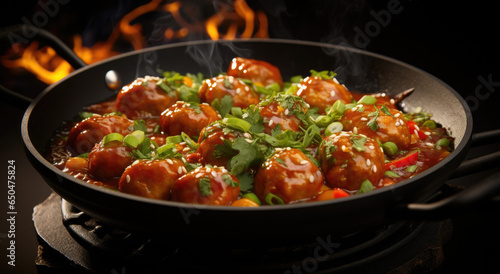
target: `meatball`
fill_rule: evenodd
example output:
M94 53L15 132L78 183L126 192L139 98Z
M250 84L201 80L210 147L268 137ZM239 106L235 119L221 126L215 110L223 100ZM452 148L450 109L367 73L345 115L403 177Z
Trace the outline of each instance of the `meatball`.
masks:
M205 165L207 164L219 166L228 167L228 163L231 159L229 157L222 155L218 155L216 152L219 146L223 146L226 144L223 142L233 142L238 137L244 136L242 132L226 129L228 128L224 129L223 125L219 123L215 123L206 127L202 131L198 142L199 146L196 152L199 154L199 162ZM248 133L245 134L249 135Z
M172 188L172 200L180 202L189 203L211 205L229 205L234 201L238 199L240 188L238 179L233 175L229 174L225 168L221 167L215 167L211 168L207 167L199 167L178 179L174 184Z
M278 95L273 98L265 100L258 105L260 112L260 116L263 117L264 125L264 132L268 134L279 124L282 131L289 130L296 132L300 131L301 121L298 116L303 116L306 111L306 105L302 99L302 98L292 95Z
M307 103L312 107L318 107L318 114L325 114L325 109L332 106L337 100L341 100L344 103L351 103L353 99L352 95L345 86L340 84L335 78L326 80L318 76L310 76L305 78L298 84L298 88L294 95L302 97L306 103Z
M174 104L178 99L178 93L174 90L167 92L156 84L161 79L158 77L150 77L146 76L145 78L139 78L130 84L123 87L117 96L116 103L116 110L124 114L131 119L143 118L145 117L158 116L167 108Z
M201 102L206 102L210 104L216 99L220 101L224 96L229 95L232 97L233 105L235 107L247 108L248 106L259 103L259 99L258 95L254 92L250 86L245 84L243 81L232 76L220 75L217 77L212 78L204 81L200 89L199 94Z
M332 134L324 139L320 147L319 152L322 169L325 175L327 185L332 188L341 188L350 191L354 191L358 190L364 181L369 180L375 187L385 174L385 157L383 152L377 141L362 135L354 134L350 132L342 132Z
M365 135L382 143L389 142L389 141L395 143L399 149L405 149L410 143L411 139L411 135L402 112L394 108L389 108L383 105L377 105L359 104L351 109L345 111L341 119L341 122L344 130L353 132Z
M132 153L132 148L125 145L120 141L111 141L104 144L102 142L96 145L88 155L89 167L89 175L95 179L104 180L119 178L122 174L126 167L130 165L133 161Z
M142 160L134 162L134 163L126 168L119 180L119 190L122 192L149 198L165 200L169 200L172 186L177 179L187 173L186 169L182 161L177 159L165 159L163 160Z
M323 176L320 170L301 150L287 148L285 149L277 149L276 154L273 156L260 167L255 177L255 192L261 201L265 201L268 195L272 194L280 198L284 203L288 203L313 198L321 192L324 180Z
M250 80L258 85L267 86L277 82L282 88L283 84L281 73L277 67L267 62L259 60L237 57L232 59L232 60L227 71L227 75Z
M93 149L94 145L100 142L104 136L110 133L119 133L123 135L130 134L133 130L134 122L124 117L113 115L103 116L95 115L85 119L75 125L69 132L67 142L68 147L74 155L78 155L89 152Z
M170 135L178 135L183 132L191 137L198 136L204 127L213 122L220 119L220 115L210 106L206 104L202 104L181 102L177 102L162 113L160 117L160 125L165 134Z

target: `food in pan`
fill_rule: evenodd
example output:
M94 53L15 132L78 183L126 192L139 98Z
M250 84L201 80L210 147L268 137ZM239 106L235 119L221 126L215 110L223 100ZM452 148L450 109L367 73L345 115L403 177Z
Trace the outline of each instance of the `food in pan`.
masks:
M237 57L232 60L227 71L211 78L204 78L200 73L182 75L176 72L164 72L162 77L149 77L139 78L122 88L116 97L109 101L89 106L81 112L76 121L66 123L54 134L47 157L51 162L66 173L92 184L143 197L187 203L249 207L330 200L361 194L398 183L428 169L449 155L453 148L453 138L425 112L405 113L399 110L395 101L383 93L367 94L352 92L337 80L333 72L311 70L310 75L293 77L285 83L278 68L265 61Z

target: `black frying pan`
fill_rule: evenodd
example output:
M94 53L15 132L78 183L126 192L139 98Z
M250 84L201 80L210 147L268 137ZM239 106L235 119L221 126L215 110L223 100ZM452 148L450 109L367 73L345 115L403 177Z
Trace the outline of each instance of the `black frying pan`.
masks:
M151 48L120 55L79 69L60 81L48 87L27 109L22 122L22 134L28 157L50 187L63 198L89 215L107 224L130 231L136 231L164 235L174 238L182 236L232 240L267 241L278 239L313 237L320 235L339 235L402 219L423 215L427 219L443 212L447 214L458 205L487 198L500 188L499 176L478 186L473 194L465 193L428 205L418 203L432 198L462 162L472 141L472 115L466 103L453 89L438 79L412 66L387 57L355 49L326 44L296 41L267 39L228 41L203 41L174 44ZM433 114L433 119L445 126L455 139L455 149L447 158L428 170L400 183L364 194L341 199L320 202L250 208L204 206L148 199L114 191L88 184L62 172L44 158L45 149L54 130L64 121L71 120L85 106L108 99L112 95L104 83L104 75L110 70L115 70L121 77L124 84L133 81L136 77L154 73L158 68L186 73L202 72L206 77L225 70L231 59L236 56L265 60L279 67L285 79L294 75L308 75L310 69L337 71L339 79L351 89L366 92L385 92L395 94L409 88L415 88L415 92L403 101L405 106L410 111L417 107ZM467 161L465 168L474 169L475 164ZM491 156L495 161L499 158L498 153Z

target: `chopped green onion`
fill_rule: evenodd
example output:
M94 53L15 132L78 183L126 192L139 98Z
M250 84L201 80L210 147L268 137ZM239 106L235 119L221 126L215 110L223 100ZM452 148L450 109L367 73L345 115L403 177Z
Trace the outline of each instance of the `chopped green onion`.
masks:
M247 193L242 196L242 198L246 198L251 200L259 205L261 205L261 203L259 199L256 195L257 194L251 193Z
M104 136L103 140L103 144L105 144L114 141L122 141L124 137L119 133L111 133Z
M341 100L337 100L332 106L330 110L329 111L328 115L337 114L341 115L345 112L346 106Z
M418 166L416 165L410 165L412 166L408 166L405 170L405 171L413 173L414 172L418 169Z
M93 116L95 114L91 112L80 112L79 115L80 119L82 119L82 120Z
M385 176L392 178L396 178L400 177L398 174L390 170L386 171L385 172Z
M314 121L315 124L320 127L325 127L329 125L333 120L333 117L330 116L320 115Z
M437 125L435 121L432 120L428 120L426 121L421 125L424 127L428 127L429 129L433 129L437 127Z
M266 85L266 89L271 91L278 92L279 92L281 88L279 84L278 83L274 83L272 84L271 84L267 86Z
M248 122L245 120L239 118L233 117L227 117L222 120L222 122L228 127L234 129L239 130L243 132L247 132L250 128L252 125Z
M446 147L450 145L450 141L446 138L441 138L443 139L439 139L436 143L436 147L439 147L446 146Z
M126 136L125 137L123 140L124 143L129 146L133 148L137 148L137 146L143 142L145 138L145 136L144 132L140 130L137 130L132 133Z
M357 194L360 194L370 192L373 190L373 186L371 182L367 179L364 181L363 181L361 185L359 190L355 193Z
M300 83L302 79L302 76L301 75L298 75L291 77L290 80L291 83Z
M355 107L357 105L354 103L348 103L350 104L345 104L345 108L347 109L351 109Z
M384 151L387 155L391 155L391 156L396 154L400 151L399 150L396 144L392 142L386 142L381 145L381 146Z
M231 110L231 114L238 118L242 118L242 114L243 115L241 107L232 107Z
M334 134L332 133L337 133L342 131L343 127L343 124L340 122L334 122L327 126L327 128L325 130L325 136L328 136Z
M169 136L166 138L166 142L167 144L171 143L175 144L179 143L183 141L183 139L181 135L176 135L174 136Z
M181 131L181 136L184 141L185 141L187 145L193 149L197 149L199 147L198 143L191 139L186 133L182 132Z
M356 103L361 104L363 104L372 105L376 103L377 99L369 95L365 95Z
M274 194L270 193L268 193L265 198L265 202L270 205L283 204L284 204L283 198L282 200L279 196L278 196Z

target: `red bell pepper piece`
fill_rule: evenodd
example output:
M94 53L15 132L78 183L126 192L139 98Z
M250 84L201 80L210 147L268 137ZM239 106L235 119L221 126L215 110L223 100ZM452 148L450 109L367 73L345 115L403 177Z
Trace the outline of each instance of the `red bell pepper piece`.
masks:
M393 170L393 169L405 167L410 166L415 164L418 158L418 151L414 151L409 153L403 157L390 162L385 164L385 169L388 170Z
M407 124L411 134L417 134L418 136L421 140L426 139L428 136L423 132L417 129L417 126L415 122L411 120L407 121Z
M349 196L349 194L343 190L339 188L333 188L335 189L330 189L323 192L316 198L316 201L322 201L340 198L347 197Z

